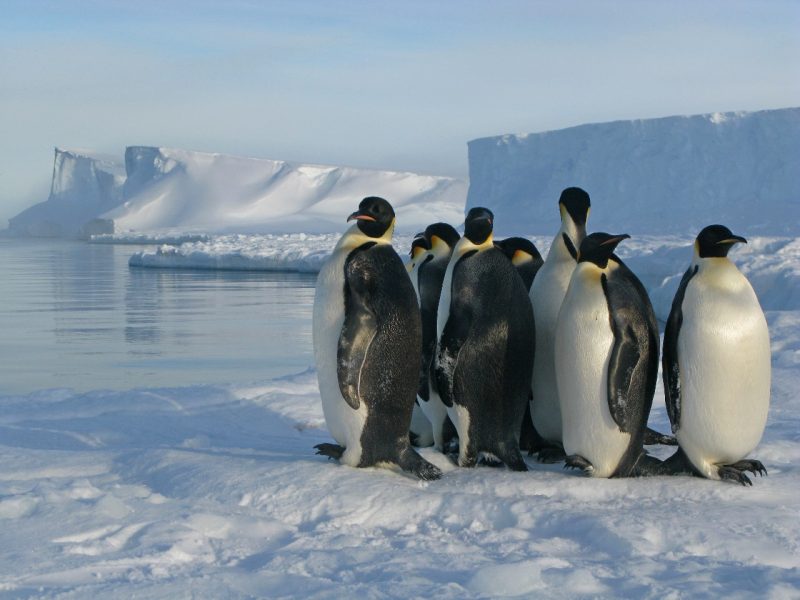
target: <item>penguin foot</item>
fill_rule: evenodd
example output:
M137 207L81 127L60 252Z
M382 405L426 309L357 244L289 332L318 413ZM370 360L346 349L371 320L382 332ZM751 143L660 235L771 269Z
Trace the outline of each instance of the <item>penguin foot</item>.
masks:
M409 447L401 454L397 464L401 469L414 475L419 479L427 481L436 480L441 478L443 473L439 468L424 459L415 451Z
M319 444L314 447L317 451L316 454L326 456L332 459L340 460L346 449L340 445L328 443L322 443L324 444Z
M567 457L563 448L558 446L548 446L540 449L537 456L537 461L541 463L552 464L563 462Z
M661 433L651 428L647 427L644 433L644 445L667 445L674 446L678 445L677 440L674 436Z
M737 482L745 486L752 486L752 483L748 477L740 470L730 465L723 465L718 467L718 474L722 480L729 480Z
M498 468L504 465L503 461L496 457L492 455L482 454L479 459L478 462L479 465L485 466L493 468Z
M742 471L749 471L760 476L765 476L768 474L766 469L760 461L752 459L744 459L746 460L741 460L729 466Z
M570 455L565 457L565 464L564 468L575 469L580 469L584 474L589 475L593 474L594 469L593 465L585 458L579 455Z
M411 431L409 433L409 441L412 446L419 447L419 439L420 439L419 435Z
M513 448L506 451L503 456L503 460L510 470L518 472L525 472L529 470L519 449Z

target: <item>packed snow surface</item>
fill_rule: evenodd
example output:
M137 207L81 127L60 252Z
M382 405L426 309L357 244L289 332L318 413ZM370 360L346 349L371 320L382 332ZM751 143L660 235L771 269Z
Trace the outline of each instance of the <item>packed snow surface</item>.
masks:
M602 481L529 461L530 473L513 473L501 468L460 469L429 448L420 452L446 472L440 481L426 483L391 470L350 468L314 455L313 445L328 441L314 371L251 384L76 394L68 390L48 390L26 396L0 398L0 597L205 598L380 598L595 597L658 598L666 597L795 598L800 590L800 410L800 312L769 312L774 351L772 405L764 439L752 455L763 461L770 473L750 487L684 476ZM659 390L650 424L663 431L669 428Z
M719 113L581 125L560 130L522 135L504 135L474 140L468 143L470 186L466 207L489 206L506 232L520 235L537 234L557 230L559 215L556 204L561 191L568 186L580 186L590 193L593 209L589 219L589 230L636 234L694 234L711 223L722 223L744 235L798 235L800 225L800 107L753 112Z
M394 470L349 468L315 455L313 445L332 441L326 429L314 369L272 380L179 388L149 388L81 393L62 388L0 399L0 598L170 598L191 596L205 598L495 598L500 597L705 598L797 598L800 590L800 308L798 304L798 239L756 238L732 251L731 258L748 274L767 310L773 355L772 399L765 435L752 456L761 460L770 472L750 487L683 476L624 480L597 480L528 459L530 473L513 473L502 468L459 469L429 448L420 452L446 472L439 482L421 482ZM295 266L322 260L336 236L213 237L201 260L232 256L252 243L250 265L270 261ZM691 241L681 238L633 238L620 245L621 253L657 297L690 262ZM649 424L661 431L669 431L660 382ZM663 458L673 450L655 446L652 451Z

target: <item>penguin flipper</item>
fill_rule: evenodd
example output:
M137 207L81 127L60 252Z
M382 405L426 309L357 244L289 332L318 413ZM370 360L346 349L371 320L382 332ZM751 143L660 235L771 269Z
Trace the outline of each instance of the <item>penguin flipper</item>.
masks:
M608 399L609 409L612 417L622 432L630 433L634 424L630 422L628 406L631 385L634 372L641 356L633 329L629 326L622 328L618 328L615 322L614 333L615 341L609 361L608 372Z
M439 344L434 373L439 395L443 403L449 407L453 407L454 387L454 379L458 365L458 361L461 350L469 334L471 325L470 311L464 303L453 302L451 308L450 315L443 331Z
M601 283L610 307L615 307L611 312L610 323L614 339L607 372L607 394L610 414L622 433L638 434L645 429L655 390L658 368L658 329L654 312L644 287L635 275L616 258L620 268L613 280L609 280L605 274L601 275Z
M680 371L677 352L678 338L683 319L682 310L682 305L688 284L691 279L698 271L698 267L694 266L684 273L673 301L670 313L665 327L662 358L662 372L664 387L666 409L671 423L673 434L679 429L681 408L680 401Z

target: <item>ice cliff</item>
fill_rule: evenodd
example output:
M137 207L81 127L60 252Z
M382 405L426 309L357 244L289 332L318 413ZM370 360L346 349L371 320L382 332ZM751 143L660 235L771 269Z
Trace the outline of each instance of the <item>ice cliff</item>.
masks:
M559 218L556 203L562 188L580 185L590 193L592 201L589 229L616 232L695 235L706 224L720 222L743 234L775 235L800 233L800 107L745 113L720 113L591 124L549 132L481 138L468 143L470 185L466 207L481 205L492 208L498 225L505 233L539 234L556 232Z
M125 180L125 170L121 161L114 157L81 150L56 148L55 153L51 189L48 200L31 207L9 220L9 228L14 234L47 237L72 236L91 233L107 233L112 224L96 218L123 202L122 186Z

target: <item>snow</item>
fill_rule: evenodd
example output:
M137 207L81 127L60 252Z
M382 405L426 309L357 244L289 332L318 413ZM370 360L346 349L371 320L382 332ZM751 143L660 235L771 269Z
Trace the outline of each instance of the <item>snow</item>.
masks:
M607 597L795 597L800 589L800 513L796 500L800 487L800 410L798 406L800 319L796 313L769 313L775 351L772 406L765 436L755 453L770 471L751 488L688 477L600 481L529 461L529 474L490 468L459 469L428 448L421 453L446 471L442 481L425 483L388 469L351 469L314 455L313 446L328 439L313 371L250 384L76 394L63 389L1 399L0 428L0 597L183 597L189 589L198 597L238 598L261 597L441 597L446 598L602 596ZM659 390L651 424L664 431L667 421Z
M770 471L750 488L686 476L602 481L529 460L528 474L490 468L460 469L429 448L421 453L446 472L441 481L424 483L391 469L353 469L314 455L313 445L328 441L314 369L270 380L219 385L79 393L60 388L0 399L0 597L205 598L297 597L324 598L357 597L383 598L590 597L651 598L673 597L794 598L800 594L800 406L800 306L798 302L798 240L794 238L754 238L730 254L753 281L767 310L773 354L772 402L765 435L754 454ZM223 236L185 246L207 249L188 261L227 261L252 244L246 263L312 269L337 237L298 234L283 236ZM667 289L692 256L690 238L637 237L622 243L620 252L656 295ZM662 432L669 429L660 382L649 424ZM655 448L664 458L672 449Z
M557 230L559 215L556 204L562 189L575 185L587 190L593 202L588 229L615 233L696 235L707 224L722 223L744 235L797 235L800 231L800 113L800 107L752 112L733 112L592 124L533 134L493 136L474 140L468 143L470 186L466 207L487 206L492 209L504 235L540 234Z

